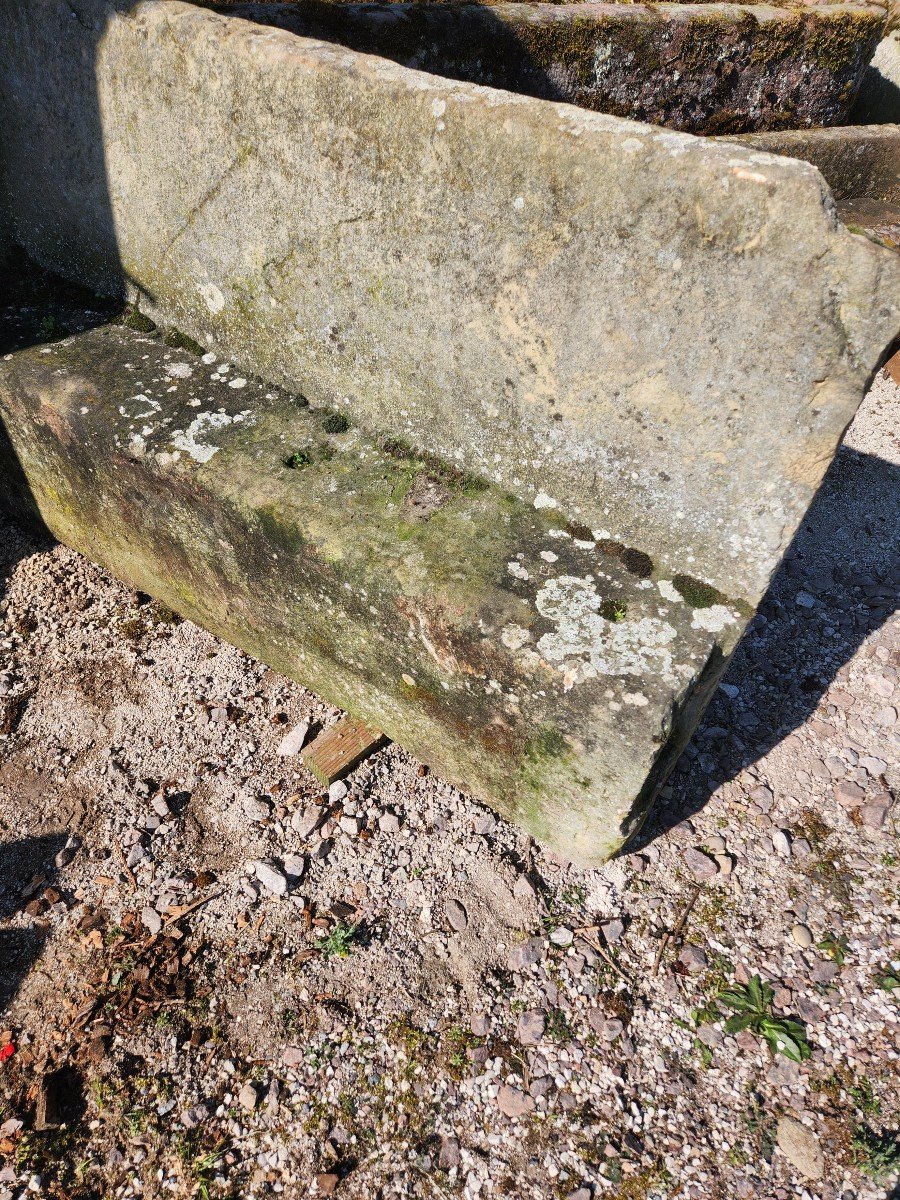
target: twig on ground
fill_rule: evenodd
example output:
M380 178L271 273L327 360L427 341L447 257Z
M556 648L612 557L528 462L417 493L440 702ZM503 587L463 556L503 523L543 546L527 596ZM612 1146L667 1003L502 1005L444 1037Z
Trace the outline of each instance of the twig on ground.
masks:
M698 882L695 886L682 912L671 931L667 931L660 943L654 961L651 974L656 975L665 952L669 945L674 943L680 937L692 909L703 888L703 884Z
M180 906L178 911L163 922L162 928L165 928L180 920L187 915L197 909L222 895L224 891L219 890L199 899L188 905Z

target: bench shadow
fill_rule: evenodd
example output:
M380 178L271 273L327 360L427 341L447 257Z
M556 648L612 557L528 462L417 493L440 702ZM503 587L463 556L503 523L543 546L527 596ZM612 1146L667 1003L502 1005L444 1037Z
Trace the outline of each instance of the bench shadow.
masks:
M93 0L71 0L67 5L21 4L19 0L0 0L0 26L13 54L17 70L0 75L0 107L5 119L0 141L0 358L26 347L50 342L109 320L111 312L121 309L127 283L120 261L111 206L94 64L96 51L104 33L107 16ZM9 1005L42 951L50 929L41 912L48 905L42 893L57 880L55 858L67 841L65 832L19 838L0 846L0 1011ZM19 562L54 545L0 409L0 504L10 518L0 524L0 637L9 620L9 582ZM54 38L71 48L54 69L65 71L63 88L42 55L41 47ZM18 716L13 699L22 691L13 674L11 690L0 696L0 724L14 726ZM8 740L0 737L0 768L7 756ZM18 914L32 902L35 910L21 923ZM51 261L40 263L42 245L49 245ZM131 10L134 0L117 4L119 11ZM27 221L17 224L16 214L27 214ZM57 272L80 282L66 282ZM0 658L0 673L8 665Z
M828 711L820 711L821 701L840 670L897 609L900 592L900 466L842 445L742 641L738 645L720 686L668 782L671 796L659 798L643 826L625 849L635 852L704 808L716 790L762 758L815 714L828 721Z
M38 913L30 926L10 925L11 921L30 903L43 907L45 902L40 899L46 888L54 886L57 875L54 859L63 848L67 840L65 832L24 838L0 845L0 1011L8 1008L18 991L22 981L40 955L49 932L49 924L45 924Z

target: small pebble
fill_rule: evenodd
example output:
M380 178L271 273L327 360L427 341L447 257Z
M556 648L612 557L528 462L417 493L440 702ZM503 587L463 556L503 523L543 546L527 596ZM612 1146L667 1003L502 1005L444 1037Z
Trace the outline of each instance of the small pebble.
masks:
M294 727L282 740L277 748L276 753L282 757L289 757L298 754L303 746L309 731L309 722L303 721Z
M141 911L141 921L150 934L154 936L159 933L162 927L162 919L159 913L151 906L145 906Z
M689 871L698 879L705 880L714 877L718 872L718 867L714 859L696 848L688 848L683 851L683 859Z
M791 843L788 835L786 831L782 829L774 829L772 836L772 842L775 852L782 857L787 858L791 856Z
M258 880L273 894L279 896L285 895L288 890L288 880L285 874L270 860L259 860L254 865L254 872Z
M791 937L798 946L804 949L809 948L812 944L813 936L809 928L805 925L801 923L796 923L791 930Z
M608 946L617 943L623 935L625 927L623 921L616 919L600 922L600 930L604 940Z
M463 905L456 899L449 899L445 902L444 909L444 913L448 923L455 932L463 932L466 928L468 924L468 917L467 912Z

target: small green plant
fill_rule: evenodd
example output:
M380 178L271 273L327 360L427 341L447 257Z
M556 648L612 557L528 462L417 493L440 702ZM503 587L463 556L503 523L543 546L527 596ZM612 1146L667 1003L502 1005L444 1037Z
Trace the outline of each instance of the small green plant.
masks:
M469 1061L467 1051L472 1048L484 1045L485 1039L475 1035L468 1029L459 1025L453 1025L444 1033L443 1046L446 1057L446 1062L452 1074L458 1077L467 1066Z
M99 1112L106 1109L114 1097L115 1093L108 1081L98 1078L94 1078L90 1080L89 1087L95 1105Z
M876 986L881 990L892 993L900 989L900 971L890 966L877 975L875 979Z
M572 1031L566 1016L559 1008L551 1008L547 1013L545 1025L546 1036L552 1041L560 1043L572 1040Z
M849 944L845 933L838 936L829 933L817 944L817 948L827 955L839 966L844 965Z
M133 1138L138 1136L146 1127L148 1116L147 1111L141 1108L135 1108L126 1112L123 1116L123 1124L128 1132L129 1136Z
M587 897L587 890L585 886L581 884L576 884L571 886L562 892L560 897L563 904L570 908L578 908L584 905Z
M338 922L326 937L318 942L318 948L325 957L332 957L345 958L350 955L353 943L359 931L359 925L342 922Z
M303 1018L298 1010L293 1008L286 1008L281 1010L279 1017L281 1026L284 1033L290 1036L300 1032L304 1026Z
M222 1158L229 1141L224 1138L217 1142L213 1148L205 1151L197 1149L195 1143L185 1137L177 1148L187 1172L194 1180L197 1194L204 1200L209 1200L210 1188L216 1173L222 1165Z
M704 1001L704 1004L692 1010L691 1016L696 1025L705 1024L712 1024L721 1017L721 1013L716 1002L715 996ZM685 1028L690 1028L686 1024Z
M627 613L627 608L624 602L616 600L607 600L602 603L600 607L600 615L610 622L617 623L623 621Z
M312 456L308 450L303 449L293 452L285 461L285 465L291 469L298 470L311 464L312 460Z
M326 1037L307 1049L306 1058L312 1068L317 1071L324 1066L330 1063L337 1049L336 1044Z
M43 340L52 341L63 339L69 335L69 331L53 314L48 314L43 317L40 324L40 335Z
M856 1106L864 1115L878 1115L882 1107L871 1083L867 1078L863 1077L849 1087L848 1091Z
M750 1106L744 1114L744 1120L749 1132L758 1143L759 1155L764 1162L771 1163L776 1143L777 1125L775 1116L763 1097L756 1093L750 1095Z
M879 1134L863 1123L855 1129L851 1145L853 1157L859 1170L877 1183L885 1182L900 1171L900 1134L896 1131L889 1131Z
M703 1042L698 1038L694 1038L694 1049L698 1055L701 1065L704 1069L708 1069L712 1065L713 1059L713 1054L711 1049Z
M766 1041L772 1054L781 1054L792 1061L801 1062L808 1058L811 1053L804 1025L796 1020L776 1016L772 1009L774 994L772 987L761 979L759 975L754 975L747 985L740 985L719 993L718 999L735 1013L725 1024L725 1032L732 1034L748 1029L760 1036Z

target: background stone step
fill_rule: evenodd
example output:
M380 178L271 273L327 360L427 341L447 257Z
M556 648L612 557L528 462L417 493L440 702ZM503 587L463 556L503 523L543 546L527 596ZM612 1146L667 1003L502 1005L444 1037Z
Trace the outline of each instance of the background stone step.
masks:
M892 124L746 134L732 140L747 147L805 160L821 171L832 192L840 218L853 232L861 232L891 249L900 248L900 126Z
M425 71L689 131L724 134L747 130L835 124L845 118L885 26L883 7L848 4L782 8L774 5L576 3L572 4L332 3L327 0L303 0L290 4L229 4L223 12L311 37L324 38Z

